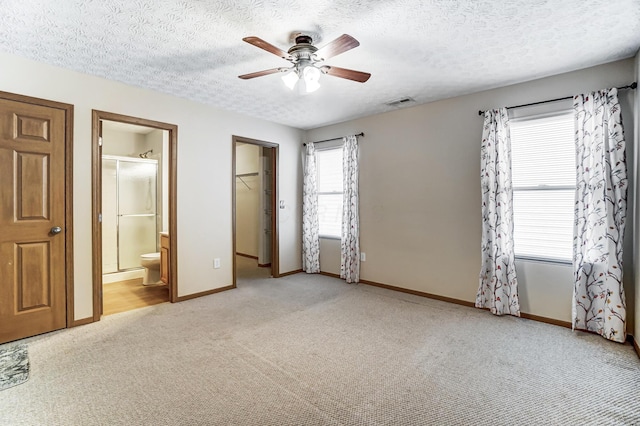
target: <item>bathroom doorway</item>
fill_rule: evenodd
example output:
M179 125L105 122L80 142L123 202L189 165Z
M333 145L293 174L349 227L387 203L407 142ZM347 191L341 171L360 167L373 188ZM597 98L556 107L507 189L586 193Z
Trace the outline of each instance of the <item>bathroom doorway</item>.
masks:
M155 304L175 300L175 142L176 126L98 111L94 111L93 193L94 231L93 255L94 279L94 320L99 320L100 315L108 315Z
M233 175L232 183L233 205L233 285L236 286L238 273L254 276L279 277L278 240L277 172L278 156L278 144L234 136L232 165Z

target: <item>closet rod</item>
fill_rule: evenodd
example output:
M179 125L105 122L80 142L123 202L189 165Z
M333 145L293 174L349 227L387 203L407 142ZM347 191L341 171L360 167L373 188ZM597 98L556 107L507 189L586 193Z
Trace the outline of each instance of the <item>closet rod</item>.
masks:
M506 107L510 109L523 107L536 105L564 100L572 99L574 96L565 97L548 100L519 105ZM637 82L630 83L632 84L616 88L619 90L630 89L637 89ZM486 111L479 110L478 112L481 117Z
M343 138L341 137L337 137L339 138L335 138L318 141L317 142L313 142L314 144L317 143L329 142L330 141L339 140ZM353 136L360 136L364 137L364 132L361 132L355 135ZM303 143L303 146L306 146L307 144L308 143Z
M258 172L254 172L252 173L237 174L235 175L237 178L253 176L258 176L259 174Z

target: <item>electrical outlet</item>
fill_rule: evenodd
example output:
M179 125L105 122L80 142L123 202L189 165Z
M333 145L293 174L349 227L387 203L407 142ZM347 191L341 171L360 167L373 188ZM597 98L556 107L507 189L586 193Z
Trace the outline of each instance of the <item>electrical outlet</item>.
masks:
M215 258L213 264L214 269L216 269L220 268L220 260L219 258Z
M364 262L365 260L366 262L366 253L362 252L360 254L360 260Z

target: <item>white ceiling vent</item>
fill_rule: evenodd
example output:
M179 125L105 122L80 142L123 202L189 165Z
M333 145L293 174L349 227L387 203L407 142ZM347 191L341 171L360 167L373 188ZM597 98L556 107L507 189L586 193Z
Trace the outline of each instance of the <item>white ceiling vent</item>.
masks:
M387 106L396 107L401 107L410 105L415 103L414 99L409 97L405 97L400 99L392 101L386 103Z

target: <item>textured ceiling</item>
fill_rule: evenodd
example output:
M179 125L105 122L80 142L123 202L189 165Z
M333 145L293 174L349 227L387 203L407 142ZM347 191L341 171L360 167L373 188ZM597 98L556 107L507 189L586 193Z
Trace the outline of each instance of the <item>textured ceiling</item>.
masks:
M384 104L407 96L424 103L631 57L640 48L640 0L243 0L0 0L0 50L24 57L193 100L302 129L307 129L395 109ZM361 46L328 60L327 64L369 72L373 77L363 84L323 75L319 91L304 96L288 91L277 74L244 81L238 75L290 64L241 40L247 36L257 36L287 51L293 32L304 32L312 35L318 47L347 32L361 42Z

